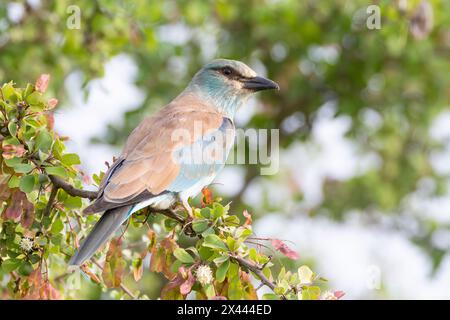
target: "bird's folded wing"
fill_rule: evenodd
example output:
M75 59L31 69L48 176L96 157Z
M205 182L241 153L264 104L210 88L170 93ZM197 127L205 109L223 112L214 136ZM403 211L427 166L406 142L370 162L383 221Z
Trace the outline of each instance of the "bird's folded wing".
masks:
M212 108L205 105L194 104L183 104L176 100L164 108L154 116L145 119L131 134L120 157L105 175L100 188L98 198L84 212L89 213L98 212L116 207L140 202L165 192L167 188L177 177L180 171L180 164L174 157L174 151L190 145L217 130L223 124L223 116Z

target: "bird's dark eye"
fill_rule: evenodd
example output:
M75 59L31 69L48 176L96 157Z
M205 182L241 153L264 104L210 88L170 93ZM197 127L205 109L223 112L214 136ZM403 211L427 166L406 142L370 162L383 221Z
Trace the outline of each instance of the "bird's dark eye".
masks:
M227 76L229 76L233 74L233 70L229 67L226 67L222 68L222 73Z

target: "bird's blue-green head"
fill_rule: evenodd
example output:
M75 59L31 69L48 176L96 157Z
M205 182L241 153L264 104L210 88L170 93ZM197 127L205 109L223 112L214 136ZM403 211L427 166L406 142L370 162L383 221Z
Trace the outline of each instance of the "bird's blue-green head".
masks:
M193 78L188 88L216 107L222 112L232 118L239 107L243 105L252 94L258 91L272 89L279 89L278 84L271 80L258 76L255 71L242 62L233 60L221 59L217 59L205 65Z

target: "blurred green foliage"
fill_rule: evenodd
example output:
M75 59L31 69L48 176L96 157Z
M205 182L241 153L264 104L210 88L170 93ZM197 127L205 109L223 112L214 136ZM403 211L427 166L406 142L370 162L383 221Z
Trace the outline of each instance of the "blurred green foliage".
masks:
M431 178L436 184L434 195L445 194L447 176L437 173L430 164L430 154L442 147L430 138L429 132L434 118L449 107L450 89L450 1L443 0L379 1L297 1L293 0L181 1L82 0L76 2L81 11L81 29L68 29L66 23L71 14L67 9L72 4L69 0L51 1L42 0L39 7L33 7L22 0L26 12L18 22L11 22L7 15L7 4L0 3L0 82L14 81L22 85L42 73L51 73L53 80L49 91L60 98L64 97L64 80L71 71L82 70L86 82L102 75L104 63L117 53L128 53L140 67L136 84L145 90L146 96L141 106L125 114L123 123L110 124L107 136L98 137L97 141L119 145L145 114L160 107L177 95L199 68L213 57L223 57L241 60L264 69L269 77L280 84L281 91L260 96L261 107L246 126L257 128L282 128L286 120L296 116L302 119L302 125L292 131L280 130L281 146L286 149L300 141L309 141L318 109L329 101L337 104L337 115L348 115L351 120L350 138L358 144L360 151L374 153L380 160L380 166L351 179L325 181L323 202L306 214L317 215L325 214L338 220L344 219L349 210L359 209L366 213L381 212L394 216L404 213L403 201L415 190L420 179ZM434 246L430 236L437 228L449 228L411 212L411 216L418 220L421 230L409 237L431 254L436 267L445 253ZM372 4L380 6L381 28L372 30L366 26L366 8ZM246 166L245 189L256 178L273 180L273 176L260 178L254 166ZM369 111L381 117L381 125L373 127L363 115ZM302 190L286 180L276 182L289 185L295 199L302 199ZM236 208L249 207L241 199L244 190L231 200ZM175 25L183 28L176 28L175 35L168 36L167 28ZM283 211L282 207L269 209Z

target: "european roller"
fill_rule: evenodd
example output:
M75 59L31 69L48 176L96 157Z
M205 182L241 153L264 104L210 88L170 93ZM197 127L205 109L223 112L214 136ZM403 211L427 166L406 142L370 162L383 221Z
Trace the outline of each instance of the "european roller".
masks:
M191 217L193 212L187 200L197 195L204 187L209 185L223 167L234 141L234 117L237 110L244 105L250 96L257 91L280 88L275 82L260 76L244 63L232 60L218 59L207 64L196 74L183 92L152 116L145 118L132 132L128 138L121 154L105 174L100 185L98 195L94 202L83 211L88 214L104 212L99 220L70 261L69 265L81 265L95 253L120 227L134 212L148 206L156 210L168 209L180 201Z

